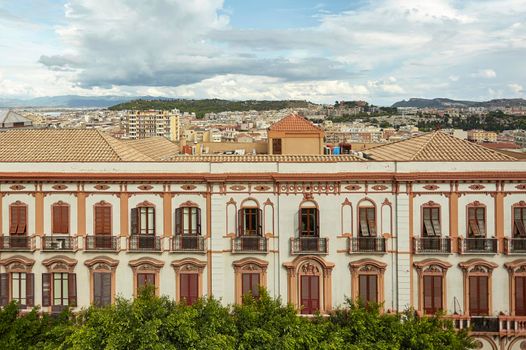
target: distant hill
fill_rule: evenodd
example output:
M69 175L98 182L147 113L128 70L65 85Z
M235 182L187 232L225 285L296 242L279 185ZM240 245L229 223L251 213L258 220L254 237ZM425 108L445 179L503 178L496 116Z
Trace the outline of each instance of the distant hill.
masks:
M458 108L475 107L495 108L496 107L513 107L526 106L526 100L521 98L511 99L495 99L488 101L476 102L478 101L471 101L455 100L444 98L425 99L423 98L411 98L408 100L404 100L394 103L391 107L406 107L429 108L445 109L454 107Z
M194 112L197 116L202 117L206 113L217 113L225 111L245 111L254 110L258 111L271 110L277 110L287 108L303 108L316 105L310 102L299 100L284 100L276 101L254 100L238 101L215 99L202 99L198 100L184 99L171 99L161 100L159 99L151 100L138 99L115 105L109 108L111 110L127 110L136 109L140 110L155 109L163 109L167 110L174 109L178 109L185 112Z
M50 96L27 99L4 99L0 98L0 107L58 107L79 108L83 107L100 108L105 108L116 104L143 97L131 96L133 97L119 96L89 96L67 95L61 96ZM152 98L150 95L143 98Z

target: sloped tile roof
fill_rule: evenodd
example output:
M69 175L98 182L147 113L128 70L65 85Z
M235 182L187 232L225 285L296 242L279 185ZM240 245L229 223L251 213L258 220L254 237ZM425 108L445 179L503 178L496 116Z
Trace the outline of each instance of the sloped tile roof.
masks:
M364 151L371 159L381 161L512 161L517 159L497 151L484 147L478 144L463 140L439 131L435 131L408 139L388 144L375 147Z
M30 120L20 114L8 109L0 109L0 124L3 123L8 123L25 122L29 122Z
M162 161L173 159L175 157L179 156L179 147L175 144L164 137L152 137L143 139L131 140L126 140L124 141L126 145L131 147L143 154L155 160Z
M7 162L101 162L128 161L152 161L153 159L128 146L123 142L97 130L77 129L18 129L0 133L0 161Z
M215 163L230 162L270 162L293 163L318 163L355 162L360 162L365 161L365 159L352 155L270 155L202 155L198 156L190 155L181 155L173 160L180 162L211 162Z
M316 126L311 122L305 118L299 115L294 113L287 116L270 126L269 131L291 131L302 132L300 131L309 132L321 132L322 130Z

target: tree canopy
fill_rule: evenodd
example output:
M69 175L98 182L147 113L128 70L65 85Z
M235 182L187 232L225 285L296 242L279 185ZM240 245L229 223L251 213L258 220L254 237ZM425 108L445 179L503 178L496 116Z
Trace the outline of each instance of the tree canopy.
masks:
M417 317L413 311L396 314L380 313L378 306L365 306L348 300L345 306L337 309L327 316L301 317L291 305L283 306L280 299L273 299L264 290L258 300L246 296L242 305L224 306L217 300L212 298L200 300L192 306L174 302L166 297L156 297L152 290L145 290L134 300L118 298L115 304L107 307L90 307L74 314L67 310L58 315L40 314L37 308L26 314L21 314L16 304L12 303L0 310L0 349L200 349L215 349L219 350L240 349L347 349L351 350L374 349L473 349L473 342L465 331L457 332L453 327L452 323L439 317Z

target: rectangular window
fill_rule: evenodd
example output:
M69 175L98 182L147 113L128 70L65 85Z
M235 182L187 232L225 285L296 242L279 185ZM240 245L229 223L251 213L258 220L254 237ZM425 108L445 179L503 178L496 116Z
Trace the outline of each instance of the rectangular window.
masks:
M138 293L142 289L148 285L156 287L155 286L155 274L153 273L138 273L137 276L137 289Z
M423 276L423 306L425 314L435 314L439 311L443 309L442 300L443 302L442 289L442 276Z
M489 314L488 291L488 276L469 276L469 312L471 316L485 316Z
M441 236L440 215L439 217L440 210L439 208L423 207L423 237L437 237Z
M248 294L255 298L259 298L260 275L259 273L242 273L242 295L244 296Z
M23 235L27 234L27 207L24 205L11 205L10 208L10 226L9 231L10 235Z
M281 155L282 153L282 142L281 138L274 138L276 139L272 139L272 153L277 155Z
M53 273L53 306L69 306L69 273Z
M373 207L371 208L359 208L359 233L360 237L376 237L376 223L375 208Z
M56 204L52 206L52 229L53 233L58 234L69 234L69 206L65 205Z
M301 314L313 314L318 311L320 306L319 301L319 276L310 276L302 275L301 278L300 292L301 294L301 303L302 307Z
M201 221L200 208L194 207L184 207L176 209L175 214L175 223L176 221L175 230L175 235L201 235Z
M480 237L485 237L486 235L485 209L486 208L476 208L470 207L472 208L468 208L468 236L473 238Z
M359 275L359 293L358 297L366 305L371 302L378 303L378 275Z
M26 295L27 291L27 286L26 273L15 272L11 274L12 286L12 300L16 301L21 305L26 305L27 301Z
M92 303L97 306L106 306L111 304L111 273L107 272L93 272L93 294L94 298Z
M180 300L185 302L187 306L195 303L199 297L198 292L198 273L184 273L180 275Z
M526 276L515 276L515 315L520 316L526 316Z
M112 219L111 206L102 206L98 205L100 206L95 206L95 226L94 235L112 235L111 223Z
M240 236L252 236L261 235L261 221L262 211L257 208L240 208L239 218L240 222L239 223L240 228L239 233Z
M131 209L131 235L155 235L155 207L139 207Z
M514 208L514 228L513 233L514 237L517 237L526 238L526 208L523 207L517 208L518 207Z
M318 212L317 208L301 208L300 213L300 236L309 236L318 237L319 235L318 216Z

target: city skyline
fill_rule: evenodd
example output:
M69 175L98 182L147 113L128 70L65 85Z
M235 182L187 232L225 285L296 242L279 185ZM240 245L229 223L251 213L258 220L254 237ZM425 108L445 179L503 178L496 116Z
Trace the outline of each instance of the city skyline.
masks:
M0 1L0 28L4 34L1 43L5 53L0 60L0 98L19 98L68 94L87 95L146 95L189 98L260 99L303 99L325 103L337 100L361 99L384 105L412 97L448 97L456 99L487 100L494 98L525 97L526 72L521 64L526 50L526 0L488 1L333 1L326 3L315 1L274 1L258 4L254 2L207 0L189 2L165 0L145 3L126 0L108 2L79 0L63 1L34 1Z

